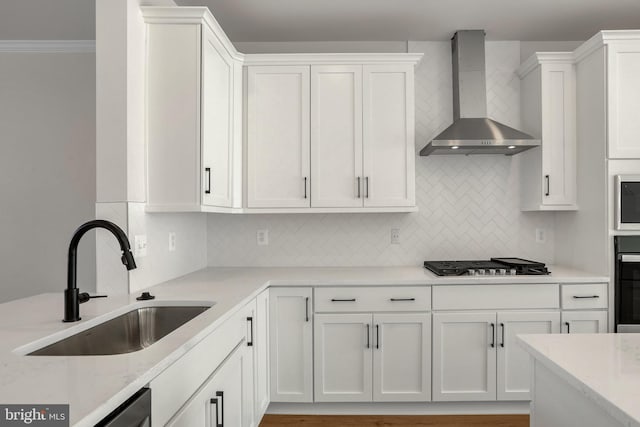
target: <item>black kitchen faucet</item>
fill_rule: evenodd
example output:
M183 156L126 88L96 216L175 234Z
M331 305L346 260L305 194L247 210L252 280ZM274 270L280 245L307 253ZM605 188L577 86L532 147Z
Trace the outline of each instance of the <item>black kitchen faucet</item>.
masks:
M94 228L103 228L109 231L115 236L118 241L123 254L121 260L128 270L132 270L136 268L136 264L130 247L130 243L124 231L114 223L104 220L93 220L83 224L75 231L70 243L68 255L68 277L67 288L64 293L64 322L73 322L81 320L79 313L79 304L88 301L91 297L87 294L80 294L76 283L77 277L77 247L82 236L88 231Z

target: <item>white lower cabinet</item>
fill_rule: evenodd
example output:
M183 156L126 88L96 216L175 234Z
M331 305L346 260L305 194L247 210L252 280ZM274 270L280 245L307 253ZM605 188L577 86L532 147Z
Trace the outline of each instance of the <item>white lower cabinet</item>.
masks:
M312 349L313 343L312 288L306 287L288 287L286 288L271 288L269 296L269 313L270 335L269 340L270 392L271 402L313 402L313 358Z
M434 313L433 318L433 401L496 400L496 367L495 332L496 312L462 312L460 313Z
M467 312L433 313L433 401L529 400L530 378L529 358L525 352L519 348L515 340L516 334L529 333L560 333L560 312L532 312L507 311L503 312Z
M246 353L243 347L245 343L241 343L221 366L215 372L211 377L167 425L175 427L217 426L221 425L232 426L244 426L243 419L244 406L243 395L243 366Z
M373 401L431 401L431 314L389 314L374 314L373 318L376 336L373 354Z
M563 333L569 333L573 334L578 333L607 333L608 315L606 311L564 311L562 314L562 319L561 321Z
M256 297L256 321L254 327L255 336L254 341L255 370L254 374L255 382L255 416L258 423L264 414L270 402L269 372L269 290L268 288Z
M497 400L530 400L531 378L531 363L530 356L516 341L516 334L543 334L560 333L560 313L556 312L497 312L497 338Z
M314 348L315 402L413 401L426 401L430 399L430 314L346 314L317 314L315 320Z

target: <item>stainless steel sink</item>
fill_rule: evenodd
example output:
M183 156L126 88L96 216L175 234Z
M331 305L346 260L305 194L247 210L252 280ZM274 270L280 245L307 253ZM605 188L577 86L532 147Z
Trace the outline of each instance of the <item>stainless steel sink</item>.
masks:
M27 355L54 356L100 355L110 355L128 353L138 351L151 345L211 307L207 306L153 306L135 309L98 325L30 353Z

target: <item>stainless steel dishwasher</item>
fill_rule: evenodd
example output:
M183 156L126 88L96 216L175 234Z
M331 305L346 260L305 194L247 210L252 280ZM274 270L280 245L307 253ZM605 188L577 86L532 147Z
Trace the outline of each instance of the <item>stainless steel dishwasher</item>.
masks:
M151 427L151 390L148 388L143 388L126 401L115 410L96 425L96 427Z

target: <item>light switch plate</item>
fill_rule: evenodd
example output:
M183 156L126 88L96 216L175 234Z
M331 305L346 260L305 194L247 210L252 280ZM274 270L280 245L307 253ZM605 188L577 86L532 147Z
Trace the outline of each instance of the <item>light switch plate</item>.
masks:
M147 236L145 235L135 235L134 238L134 256L137 257L143 257L147 256Z

